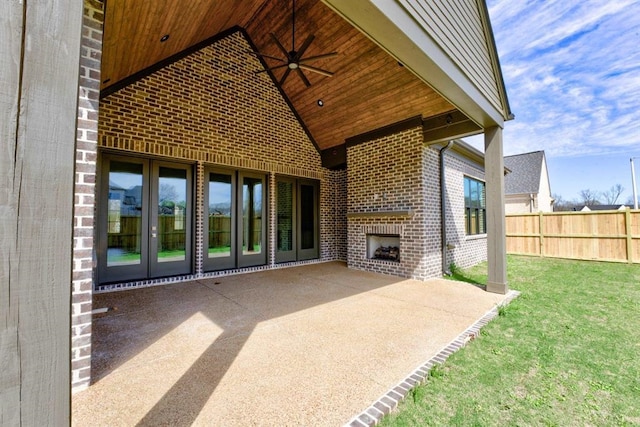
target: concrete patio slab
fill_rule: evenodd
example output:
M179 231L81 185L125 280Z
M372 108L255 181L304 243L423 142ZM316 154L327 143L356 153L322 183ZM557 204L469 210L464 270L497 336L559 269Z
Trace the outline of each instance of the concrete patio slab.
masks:
M438 279L424 282L347 269L343 263L332 262L127 291L94 295L94 308L109 307L109 312L94 316L92 366L93 386L73 396L72 421L73 426L123 426L142 425L155 426L318 425L337 426L345 424L422 365L493 308L504 301L505 295L491 294L474 285Z

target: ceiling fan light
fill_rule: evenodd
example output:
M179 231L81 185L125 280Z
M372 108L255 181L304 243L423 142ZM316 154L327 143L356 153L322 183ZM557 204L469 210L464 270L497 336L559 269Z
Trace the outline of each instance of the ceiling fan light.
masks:
M292 62L288 64L288 68L292 70L298 69L299 67L298 63Z

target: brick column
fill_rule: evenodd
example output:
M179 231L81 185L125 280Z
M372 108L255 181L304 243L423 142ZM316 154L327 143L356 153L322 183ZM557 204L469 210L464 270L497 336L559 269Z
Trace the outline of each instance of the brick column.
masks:
M268 212L267 231L267 242L268 248L267 265L272 266L276 264L277 236L277 186L275 173L271 172L267 176L267 199L269 208Z
M93 274L94 220L98 126L98 114L103 25L103 0L85 0L81 49L75 173L74 199L73 260L71 327L71 384L73 393L85 388L90 384L91 351L91 337Z
M197 277L201 277L203 273L204 267L203 267L205 256L205 242L208 236L204 236L204 220L208 221L208 218L204 218L204 209L205 191L208 191L208 177L205 176L205 166L202 161L198 161L195 166L195 174L196 178L195 182L196 194L194 205L195 217L195 251L194 255L195 263L195 268L194 272Z
M506 235L505 212L504 179L504 169L502 135L502 128L496 126L485 130L485 165L487 220L487 254L488 268L487 291L497 293L506 294L508 290L506 268Z

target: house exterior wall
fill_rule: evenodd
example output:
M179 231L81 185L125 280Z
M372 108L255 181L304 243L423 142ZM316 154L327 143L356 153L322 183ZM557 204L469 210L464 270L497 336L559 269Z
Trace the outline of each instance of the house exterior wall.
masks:
M457 267L465 268L487 260L487 234L467 236L465 231L464 202L464 176L485 182L484 168L476 163L454 153L447 151L445 155L446 206L447 244L452 249L447 249L447 266L454 263Z
M546 156L543 156L542 161L540 184L539 192L537 197L538 207L538 212L553 212L553 199L551 193L550 183L546 161Z
M505 195L505 214L518 213L527 213L538 212L538 206L536 198L537 195L527 194L516 194L512 195ZM531 200L533 195L533 201Z
M485 40L487 32L483 24L481 6L480 2L472 1L461 2L456 0L432 1L415 2L407 0L400 0L402 5L460 68L469 76L477 87L497 109L501 108L501 102L497 81L493 71L491 55L488 44L479 42ZM462 40L479 41L476 43L463 43Z
M343 208L337 207L345 201L344 171L331 171L322 167L320 155L267 73L255 74L262 66L255 57L246 53L252 49L241 32L236 32L120 90L101 100L100 116L99 145L103 149L120 153L140 154L187 161L195 165L196 202L195 207L195 275L213 275L222 273L203 273L202 263L204 179L204 167L214 165L258 171L268 174L269 202L269 250L266 268L274 267L276 230L275 201L275 176L283 175L320 180L320 260L345 259L346 237ZM147 285L154 281L143 281L130 286ZM106 290L119 287L106 285L100 288Z
M440 244L438 191L428 187L429 179L423 179L423 145L422 126L414 128L347 148L348 265L352 268L396 275L403 277L422 279L439 275ZM367 259L366 234L391 234L400 236L400 262L372 259ZM430 203L424 203L430 192ZM436 168L432 174L439 175ZM428 218L436 216L434 222Z
M423 145L422 127L418 127L347 148L348 202L348 265L353 268L390 274L421 280L442 275L440 179L439 151ZM447 264L454 263L462 268L486 260L486 235L466 237L464 219L464 175L484 180L483 168L455 154L446 154L445 158L446 182L447 241L454 248L447 251ZM400 236L400 262L367 258L367 234L396 234Z

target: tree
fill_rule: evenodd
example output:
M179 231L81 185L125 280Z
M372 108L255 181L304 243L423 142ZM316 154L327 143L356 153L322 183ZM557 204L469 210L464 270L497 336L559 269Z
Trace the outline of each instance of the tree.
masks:
M569 201L564 199L560 194L554 193L553 192L552 197L554 200L553 209L555 212L566 211L572 211L575 206L575 202Z
M175 202L179 196L175 186L167 183L161 183L159 190L159 200L160 204L165 203L163 202L171 201Z
M617 203L618 199L625 189L621 184L617 184L613 186L607 191L604 191L602 194L605 200L606 204L613 205Z
M589 206L597 205L601 204L601 203L598 196L598 192L596 192L590 189L583 189L585 190L581 190L579 194L582 202L584 205Z

